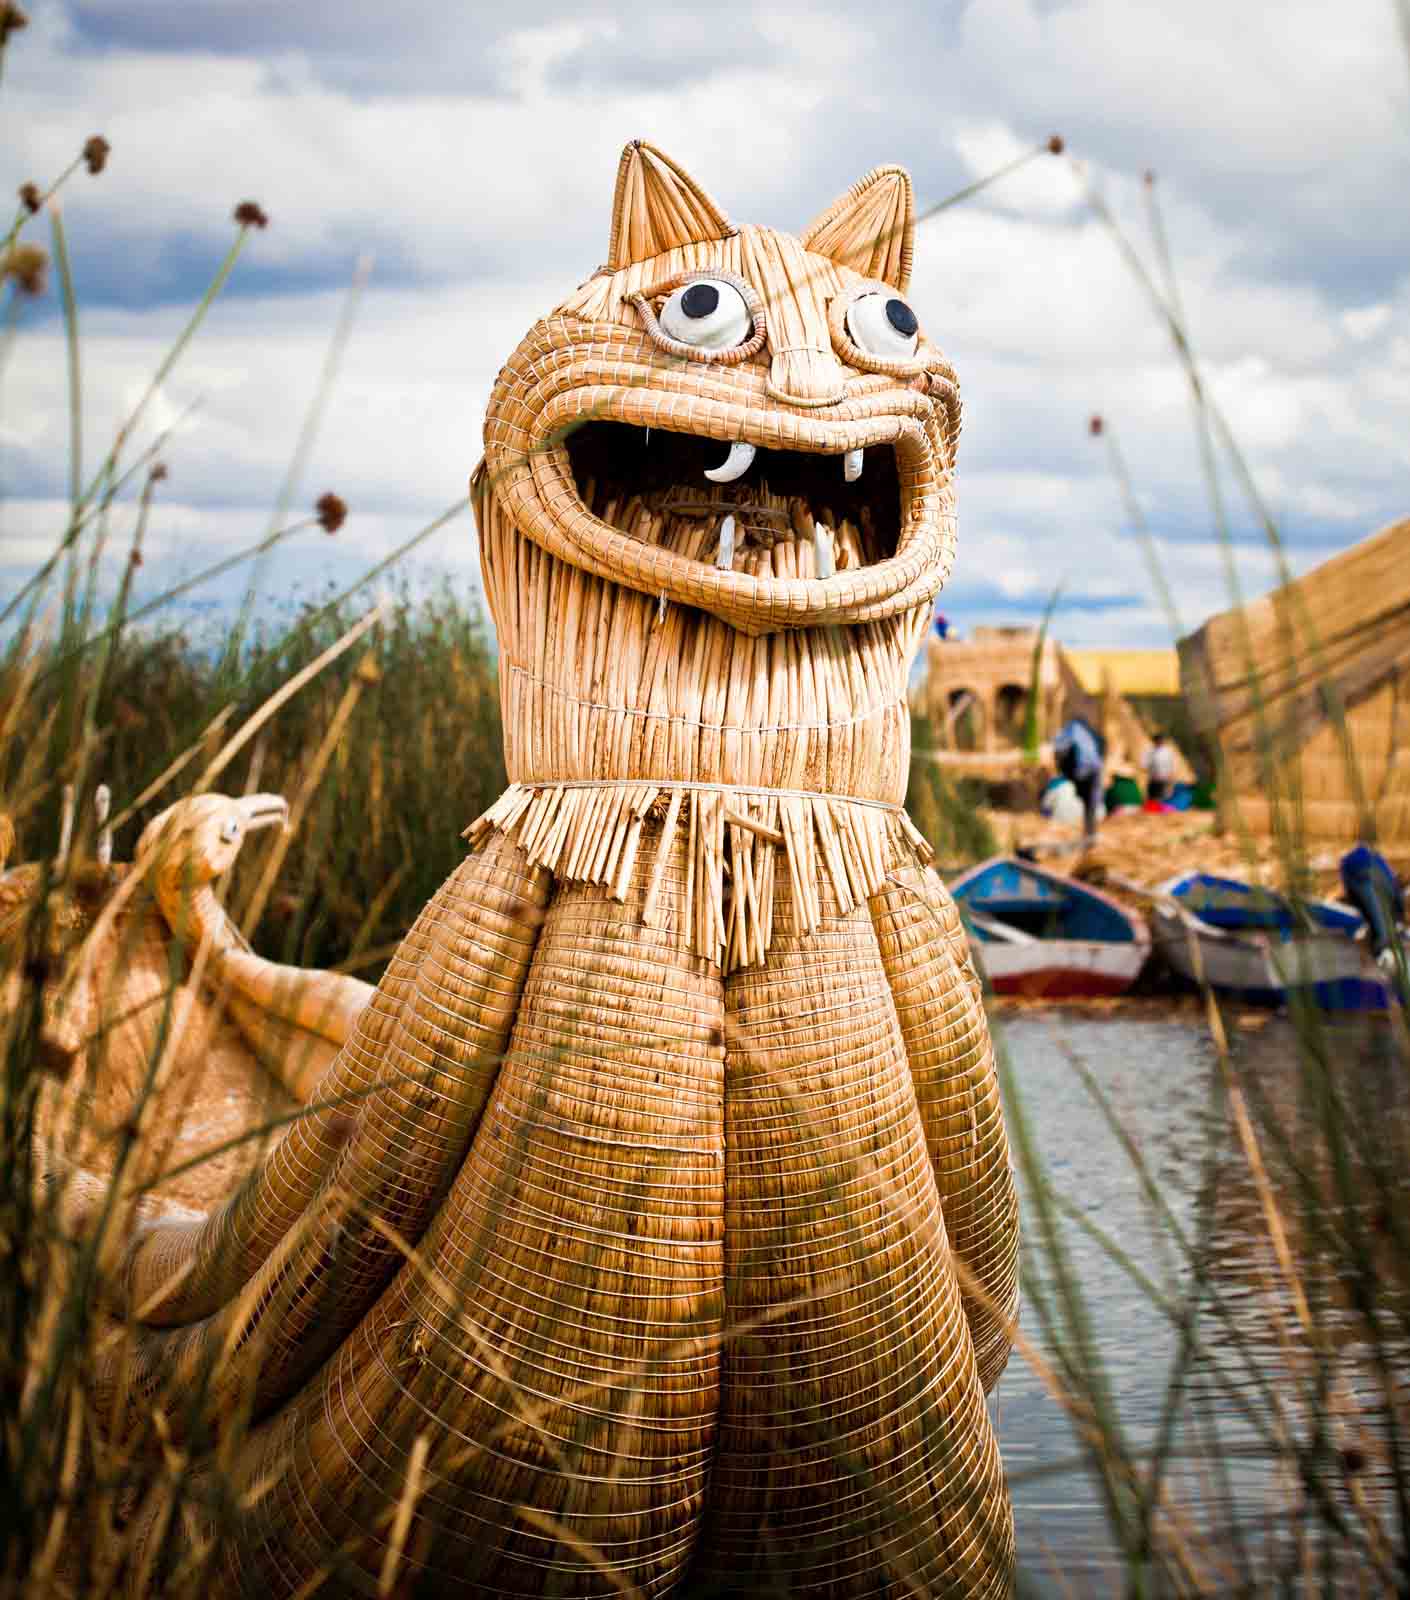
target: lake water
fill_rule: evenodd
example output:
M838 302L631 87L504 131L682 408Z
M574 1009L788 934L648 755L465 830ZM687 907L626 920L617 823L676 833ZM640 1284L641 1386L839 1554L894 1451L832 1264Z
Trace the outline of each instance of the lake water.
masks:
M1403 1401L1408 1382L1403 1185L1410 1168L1405 1059L1388 1022L1360 1019L1325 1030L1321 1049L1346 1110L1352 1156L1342 1178L1327 1160L1321 1133L1325 1104L1311 1105L1293 1029L1285 1018L1253 1018L1233 1032L1233 1058L1249 1094L1297 1282L1328 1353L1320 1366L1299 1330L1298 1295L1270 1244L1263 1203L1225 1107L1211 1096L1222 1079L1208 1030L1190 1021L1138 1020L1052 1011L996 1017L995 1027L1052 1188L1072 1211L1100 1229L1174 1304L1184 1303L1192 1280L1191 1264L1146 1200L1131 1156L1080 1078L1090 1072L1156 1183L1176 1225L1206 1241L1207 1285L1195 1356L1186 1363L1169 1490L1192 1568L1214 1591L1263 1593L1260 1574L1314 1558L1317 1535L1299 1537L1303 1499L1285 1453L1269 1448L1275 1415L1289 1438L1315 1440L1315 1373L1328 1374L1337 1427L1331 1445L1339 1506L1360 1529L1382 1521L1397 1542L1383 1398L1388 1389ZM1123 1571L1096 1477L1084 1466L1070 1420L1028 1360L1017 1350L991 1402L1011 1485L1025 1593L1091 1596L1123 1593ZM1068 1214L1061 1223L1102 1367L1132 1453L1150 1452L1181 1343L1174 1322L1108 1249ZM1310 1234L1321 1223L1360 1230L1377 1262L1378 1306L1391 1333L1378 1361L1343 1274L1318 1266L1327 1259ZM1026 1287L1051 1284L1032 1198L1023 1176ZM1305 1592L1384 1592L1355 1561ZM1029 1292L1022 1327L1044 1360L1053 1354ZM1288 1134L1309 1190L1302 1190L1259 1108ZM1308 1227L1298 1194L1313 1194L1317 1221Z

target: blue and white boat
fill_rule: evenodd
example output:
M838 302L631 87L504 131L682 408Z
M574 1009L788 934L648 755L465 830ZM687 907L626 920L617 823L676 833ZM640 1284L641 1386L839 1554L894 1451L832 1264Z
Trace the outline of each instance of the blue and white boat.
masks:
M1155 944L1170 967L1181 977L1247 1001L1282 1004L1299 995L1326 1010L1371 1010L1389 1007L1394 997L1391 981L1372 961L1361 915L1346 905L1324 900L1291 901L1274 891L1239 880L1190 870L1158 885L1151 923Z
M1051 998L1082 998L1121 994L1133 984L1150 952L1150 935L1142 919L1093 887L1015 857L994 857L953 878L949 885L966 925L975 958L996 993Z

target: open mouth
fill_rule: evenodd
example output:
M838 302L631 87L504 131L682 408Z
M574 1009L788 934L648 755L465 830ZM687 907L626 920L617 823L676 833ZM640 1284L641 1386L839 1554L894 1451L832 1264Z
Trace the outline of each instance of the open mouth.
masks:
M575 485L584 506L596 517L634 539L719 569L762 578L824 578L887 560L896 553L903 517L901 485L894 444L882 443L843 452L753 446L619 421L593 420L571 429L565 441Z

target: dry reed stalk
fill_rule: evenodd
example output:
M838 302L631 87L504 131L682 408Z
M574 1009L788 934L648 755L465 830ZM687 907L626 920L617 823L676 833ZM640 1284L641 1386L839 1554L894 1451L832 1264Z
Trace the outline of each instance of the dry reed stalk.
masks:
M337 640L286 682L258 709L223 747L200 775L193 792L204 792L239 752L294 695L382 620L386 611L385 602L379 601Z
M363 660L346 688L305 773L302 787L289 812L287 825L275 839L244 909L242 920L245 929L252 929L259 921L291 842L321 782L328 763L342 736L364 690L377 674L370 652Z
M416 1437L408 1467L405 1486L397 1503L385 1560L379 1577L378 1592L380 1597L391 1596L414 1510L422 1488L422 1480L430 1443L429 1435L423 1432Z

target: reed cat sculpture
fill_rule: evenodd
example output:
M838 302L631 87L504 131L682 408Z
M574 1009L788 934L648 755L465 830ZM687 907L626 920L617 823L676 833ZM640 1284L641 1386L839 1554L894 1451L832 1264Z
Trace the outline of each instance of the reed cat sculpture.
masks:
M486 590L498 633L509 790L469 831L469 856L424 910L311 1101L246 1186L207 1219L137 1231L113 1280L143 1328L111 1390L128 1409L166 1405L177 1437L186 1413L170 1397L204 1384L210 1411L246 1407L254 1430L219 1461L244 1496L240 1537L225 1541L217 1585L246 1595L369 1594L388 1570L403 1593L518 1596L786 1592L819 1596L1002 1595L1012 1586L1012 1518L984 1397L1005 1363L1017 1300L1017 1206L981 995L958 916L902 806L908 767L907 673L953 556L957 381L906 299L914 230L910 179L897 167L873 171L799 236L732 223L690 177L650 145L633 143L621 158L606 264L524 337L495 384L473 487ZM215 1529L187 1510L175 1559ZM149 1511L148 1562L165 1532Z

